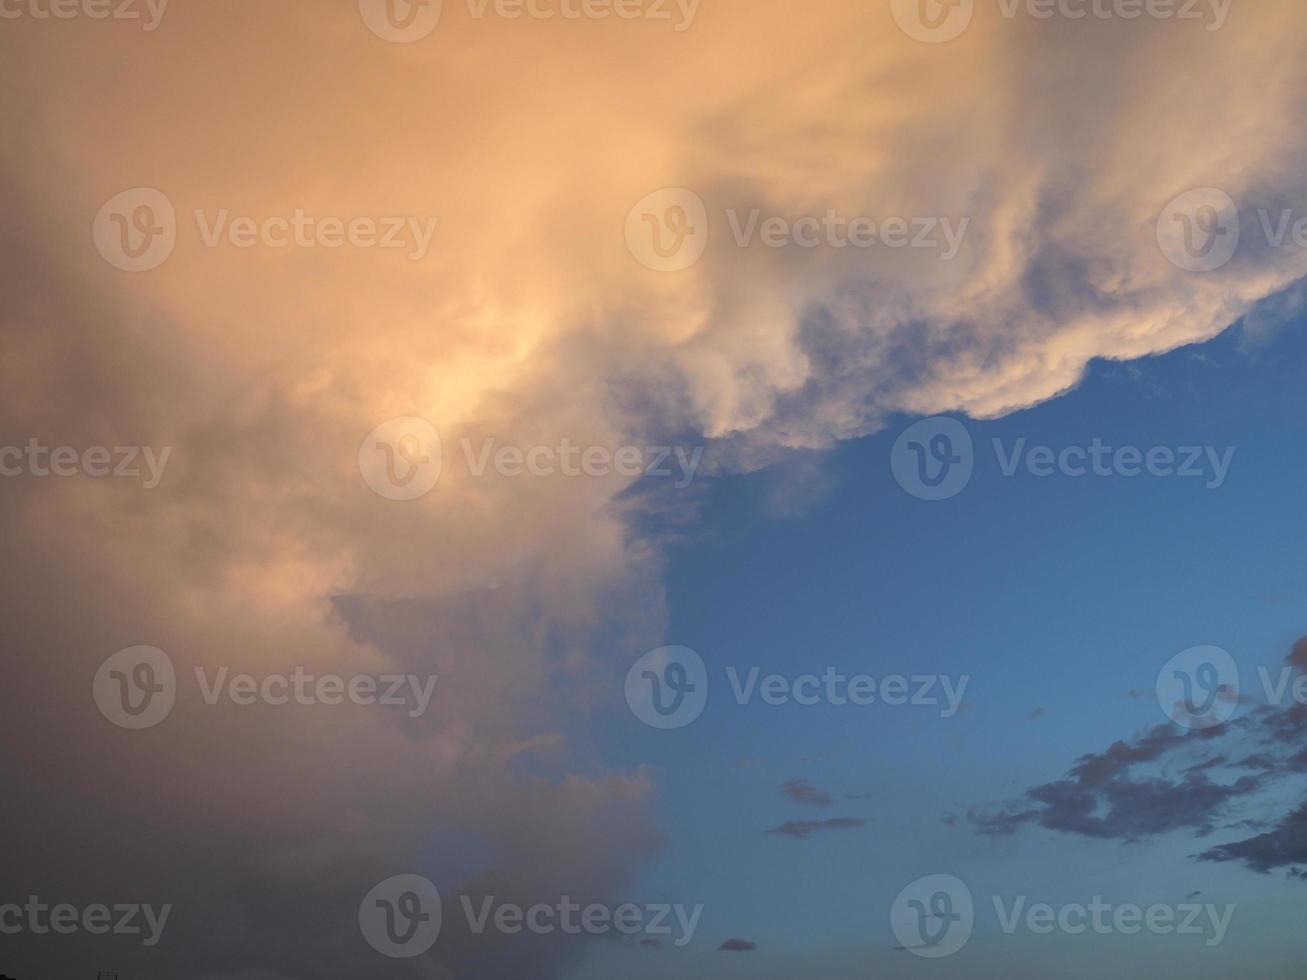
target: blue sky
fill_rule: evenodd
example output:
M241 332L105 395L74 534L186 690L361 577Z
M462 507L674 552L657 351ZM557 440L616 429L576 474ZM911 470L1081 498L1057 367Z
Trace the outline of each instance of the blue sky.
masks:
M1041 406L995 421L966 421L977 446L974 480L953 500L918 501L894 482L888 462L900 425L804 462L802 507L778 518L773 494L779 475L765 471L712 483L701 530L670 552L668 642L693 647L708 664L711 694L702 718L680 731L653 731L628 714L615 718L607 742L612 763L654 768L667 850L631 894L707 906L695 951L593 948L574 976L596 978L617 967L641 977L642 963L686 956L687 976L726 976L742 960L751 976L869 966L903 975L946 975L895 950L887 912L899 889L918 876L942 871L963 878L977 893L1028 894L1032 901L1180 902L1193 892L1237 904L1238 917L1220 950L1158 938L1098 938L1091 960L1063 955L1092 947L1094 938L998 936L992 906L979 913L969 975L1039 975L1041 957L1054 956L1061 975L1076 975L1072 963L1135 965L1183 961L1195 976L1215 976L1249 956L1274 977L1302 968L1296 932L1282 914L1307 907L1303 886L1227 864L1197 863L1189 855L1240 833L1218 830L1204 843L1185 830L1129 844L1038 830L999 840L977 835L964 814L1061 776L1076 759L1165 720L1153 689L1162 665L1185 648L1211 644L1231 650L1249 687L1259 665L1275 670L1303 631L1301 605L1307 586L1299 508L1307 476L1307 418L1301 410L1301 379L1307 363L1307 323L1291 323L1268 337L1236 328L1208 343L1132 363L1095 362L1078 388ZM737 705L723 671L728 666L790 676L835 667L842 673L971 675L964 709L950 719L925 706ZM1096 436L1110 446L1235 447L1226 482L1210 490L1202 479L1003 475L991 444L1089 445ZM864 817L867 825L796 840L763 833L789 820ZM782 785L797 778L838 798L831 808L804 807L785 798ZM758 942L756 953L707 953L730 937Z

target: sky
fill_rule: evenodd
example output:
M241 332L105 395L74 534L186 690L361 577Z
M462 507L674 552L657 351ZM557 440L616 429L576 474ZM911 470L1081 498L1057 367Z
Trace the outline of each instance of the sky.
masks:
M1195 3L830 0L802 11L785 0L455 2L0 0L0 598L5 653L0 870L0 975L242 980L451 978L1094 977L1180 969L1194 977L1300 977L1307 835L1307 655L1299 500L1307 475L1300 379L1307 364L1307 211L1298 50L1307 10L1289 0Z

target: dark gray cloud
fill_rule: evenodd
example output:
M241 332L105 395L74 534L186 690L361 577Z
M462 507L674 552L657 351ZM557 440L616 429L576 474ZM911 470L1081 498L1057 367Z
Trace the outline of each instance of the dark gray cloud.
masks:
M738 939L729 939L723 943L718 947L718 951L729 952L754 952L758 948L757 943Z
M1307 802L1289 813L1273 830L1247 839L1210 848L1199 855L1199 860L1211 862L1239 862L1256 872L1267 873L1279 868L1290 868L1290 877L1303 878L1305 873L1297 866L1307 864Z
M764 832L769 835L783 836L798 840L808 840L818 833L827 831L857 829L865 827L867 822L864 818L834 818L826 820L810 820L790 821Z
M832 806L834 801L831 795L827 792L819 790L806 780L800 779L794 779L785 783L783 789L786 796L792 801L799 804L820 808L828 808Z
M1080 757L1061 780L1030 787L1020 798L999 806L972 808L967 817L979 835L1004 837L1030 826L1087 837L1132 842L1183 829L1201 837L1220 831L1256 829L1257 835L1209 847L1197 859L1209 862L1238 862L1261 874L1285 867L1291 877L1303 877L1300 866L1307 865L1307 802L1285 815L1266 820L1235 816L1234 806L1258 802L1261 792L1289 777L1307 775L1307 706L1296 704L1286 707L1245 703L1244 713L1226 724L1198 731L1186 731L1168 724L1157 725L1130 739L1115 742L1105 751ZM1298 640L1284 662L1300 670L1307 664L1307 640Z

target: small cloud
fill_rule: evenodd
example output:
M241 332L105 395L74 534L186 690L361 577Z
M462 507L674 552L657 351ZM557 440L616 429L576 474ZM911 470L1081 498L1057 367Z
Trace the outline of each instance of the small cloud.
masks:
M829 793L817 790L809 781L801 779L795 779L785 783L783 789L786 796L795 803L821 808L828 808L833 805L833 800Z
M1043 718L1046 712L1042 706L1036 706L1032 711L1029 717L1030 721L1037 721Z
M1186 896L1186 901L1191 901L1197 898L1202 896L1202 891L1198 890L1190 893Z
M957 817L952 814L943 814L940 819L945 826L952 827L957 827Z
M1290 653L1286 658L1286 662L1290 665L1303 670L1307 670L1307 637L1302 637L1294 645Z
M752 952L757 950L757 943L738 939L730 939L720 945L717 951L734 952Z
M835 818L821 821L790 821L764 832L768 835L786 836L798 840L807 840L811 838L817 833L829 830L860 829L866 826L866 820L861 818Z

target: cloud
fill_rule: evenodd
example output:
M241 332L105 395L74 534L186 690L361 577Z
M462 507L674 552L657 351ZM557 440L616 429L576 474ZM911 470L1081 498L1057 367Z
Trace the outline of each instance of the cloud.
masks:
M718 948L718 951L731 952L754 952L758 948L757 943L738 939L729 939L721 944Z
M793 802L818 808L830 808L833 804L833 799L828 792L817 790L808 780L796 779L785 783L783 789L786 796Z
M820 832L865 828L867 821L861 818L833 818L825 820L812 820L790 821L764 832L769 835L783 836L798 840L808 840Z
M902 36L884 4L753 0L743 46L738 16L707 10L685 34L618 21L545 31L449 16L428 43L391 46L366 33L354 5L287 0L259 5L176 4L150 37L90 19L6 22L0 66L0 258L5 298L0 388L7 431L53 444L173 446L166 480L148 494L115 480L0 480L0 533L8 548L0 602L18 707L0 719L3 782L24 787L24 804L0 818L4 838L37 842L0 855L0 877L33 894L110 894L128 880L136 897L184 905L165 949L121 956L122 972L336 978L554 976L575 942L560 935L523 946L448 931L435 955L414 968L381 961L357 941L356 906L371 885L401 869L426 871L448 892L494 888L506 901L617 896L660 851L650 773L597 765L597 727L620 699L610 657L659 645L666 620L661 539L646 531L649 513L684 516L696 498L615 474L583 480L476 474L465 447L706 445L703 474L743 472L880 430L896 413L1004 414L1072 388L1092 358L1135 358L1210 337L1307 270L1300 251L1249 246L1226 268L1206 276L1181 272L1158 251L1153 227L1168 199L1195 186L1222 185L1249 207L1302 198L1304 136L1293 126L1307 9L1286 3L1249 6L1215 38L1141 20L1095 35L1053 22L1066 44L986 16L945 53ZM439 674L434 711L419 720L377 712L206 708L190 696L157 732L112 731L87 697L88 680L111 652L142 641L166 649L183 678L200 669ZM738 248L729 238L727 212L971 219L954 261L916 250ZM402 215L439 218L431 252L420 262L377 250L207 246L194 211L254 219ZM1179 788L1113 777L1118 759L1024 804L1039 819L1116 834L1176 825L1178 806L1218 807L1222 788L1197 778ZM694 188L714 219L706 256L683 275L657 275L633 260L620 235L628 211L651 190ZM354 463L364 435L400 415L430 418L442 436L445 468L435 492L405 507L369 492ZM181 221L174 254L153 272L127 275L100 260L88 230L104 201L141 185L166 193ZM88 954L84 936L48 948L14 938L15 972L75 972ZM777 470L797 486L768 494L772 513L798 513L829 488L812 458ZM790 822L769 832L801 840L865 820ZM1083 796L1110 797L1118 815L1096 826ZM491 66L538 64L538 86Z
M976 807L967 816L977 833L986 836L1009 836L1030 825L1091 838L1135 841L1183 830L1200 837L1239 827L1270 827L1255 836L1212 846L1197 856L1205 862L1238 862L1260 873L1286 867L1294 877L1298 865L1307 864L1307 802L1273 820L1231 819L1232 804L1246 805L1286 779L1307 775L1307 705L1276 706L1247 704L1244 713L1224 725L1187 732L1168 724L1158 725L1129 740L1118 741L1103 752L1080 757L1063 780L1030 787L1020 798L997 807ZM1301 669L1304 642L1300 640L1284 661L1292 667ZM1262 806L1283 805L1273 798L1263 800Z
M1307 864L1307 802L1289 813L1272 831L1243 840L1216 846L1199 854L1199 860L1210 862L1223 862L1236 861L1255 871L1267 873L1274 869Z

